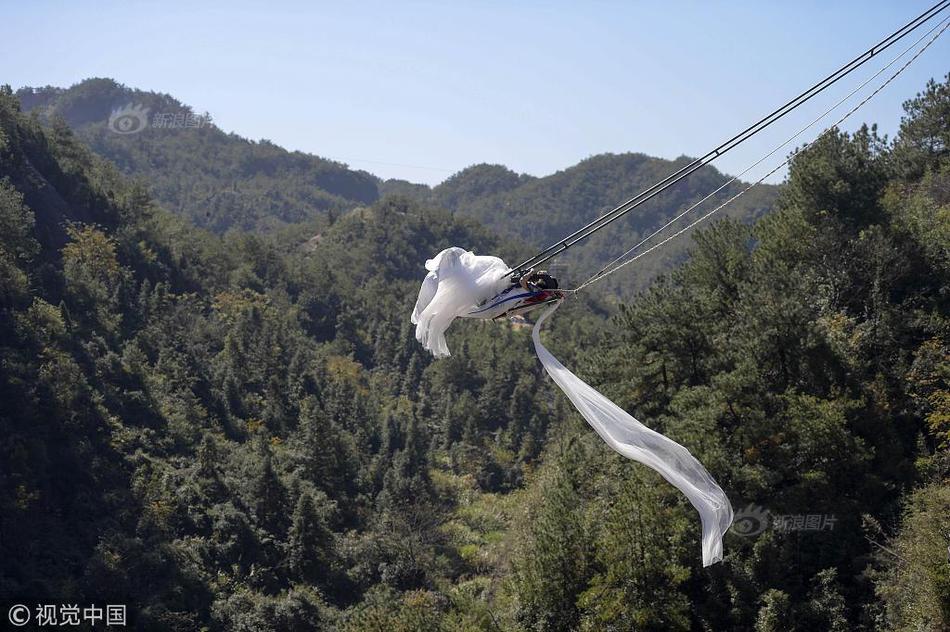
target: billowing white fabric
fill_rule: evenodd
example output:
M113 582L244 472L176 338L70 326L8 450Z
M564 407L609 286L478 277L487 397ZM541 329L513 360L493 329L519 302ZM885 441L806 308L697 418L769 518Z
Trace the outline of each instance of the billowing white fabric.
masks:
M511 284L505 276L509 269L501 258L490 256L478 256L459 247L450 247L426 262L426 268L429 272L424 280L410 321L416 325L416 339L436 357L450 356L444 334L454 319L473 310L479 303L496 295Z
M582 415L608 445L623 456L649 466L684 493L700 514L702 525L702 547L703 567L722 560L722 539L733 520L733 511L727 496L703 466L686 448L645 426L565 368L541 343L539 333L543 322L561 303L556 303L539 318L533 330L532 336L538 357L545 369Z

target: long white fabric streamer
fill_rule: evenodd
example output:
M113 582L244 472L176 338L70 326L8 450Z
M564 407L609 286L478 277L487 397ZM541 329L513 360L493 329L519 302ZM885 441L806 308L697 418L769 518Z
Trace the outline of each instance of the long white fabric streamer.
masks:
M684 447L663 435L650 429L580 379L561 364L541 343L539 334L543 323L561 304L557 303L545 311L534 326L532 337L539 360L552 379L563 391L581 414L608 445L623 456L651 467L682 492L701 515L702 527L702 547L703 567L722 560L722 537L733 522L733 510L726 495L701 463Z
M622 455L654 469L684 494L700 514L702 525L702 549L703 565L708 566L722 560L722 539L733 520L733 510L726 495L703 466L686 448L645 426L565 368L540 342L540 332L543 322L560 306L560 301L544 312L535 325L532 335L537 355L543 367L592 427L610 447ZM478 256L461 248L453 247L444 250L425 263L428 273L423 282L412 316L418 341L436 357L450 356L444 334L454 319L469 313L482 301L493 297L511 284L505 275L509 267L498 257Z
M421 287L411 320L416 326L416 339L436 357L446 357L450 354L445 338L445 332L455 318L472 311L481 301L494 297L511 283L505 276L509 268L501 258L490 256L478 256L459 247L451 247L442 251L433 258L426 261L427 274Z

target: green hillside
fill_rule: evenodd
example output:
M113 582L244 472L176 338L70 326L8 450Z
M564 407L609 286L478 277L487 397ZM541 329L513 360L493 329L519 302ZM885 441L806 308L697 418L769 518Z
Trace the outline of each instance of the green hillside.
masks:
M499 165L476 165L458 173L433 189L433 200L461 215L474 218L501 233L515 235L539 249L550 245L690 162L686 157L671 161L630 153L594 156L560 172L541 178L518 175ZM731 179L711 167L705 167L668 191L647 203L557 259L556 268L571 286L580 283L674 217ZM669 246L642 259L605 283L601 288L606 294L643 289L659 273L669 270L684 259L689 238L670 242ZM748 223L765 214L774 205L778 188L769 184L754 189L724 210L721 214ZM705 210L710 210L747 186L738 182L727 187L675 226L682 226Z
M16 93L25 111L35 112L45 121L62 118L93 151L116 164L122 173L142 180L157 203L199 226L220 234L231 228L264 232L302 222L317 231L345 212L388 195L406 196L477 220L499 234L517 238L528 246L512 255L512 263L557 240L685 164L686 158L670 161L633 154L595 156L559 173L539 178L515 173L500 165L476 165L459 172L434 188L399 180L382 181L371 175L312 155L287 151L267 141L256 142L219 130L211 124L199 127L147 128L138 133L118 134L109 126L110 113L131 104L148 110L149 123L193 116L202 117L169 95L133 90L108 79L89 79L69 88L22 88ZM568 284L580 281L728 179L713 168L704 169L558 260L556 268ZM680 239L656 254L648 257L604 285L604 295L625 294L646 287L651 279L684 259L688 241ZM761 186L728 208L724 214L749 223L766 212L775 201L776 186ZM724 190L707 204L726 199L740 189L739 183Z
M503 494L519 487L542 451L551 427L569 408L554 400L522 330L494 323L460 322L449 335L457 356L437 364L416 342L408 319L427 256L456 242L503 255L516 249L475 224L436 209L394 200L345 214L324 231L315 249L281 248L278 239L237 233L216 237L161 209L62 126L47 130L20 109L10 89L0 90L0 476L0 602L128 603L134 628L172 630L361 629L362 609L388 604L395 613L402 595L437 589L479 572L480 563L462 552L473 543L461 505L482 494ZM600 322L575 303L559 331L565 336L596 340Z
M62 118L92 150L116 164L122 173L144 180L156 201L197 225L219 233L229 229L258 230L340 214L356 205L371 203L378 199L377 178L365 172L352 170L342 164L305 153L287 151L264 139L256 142L223 131L169 95L131 89L110 79L88 79L69 88L22 88L16 92L24 111L35 112L46 120ZM146 125L140 132L121 134L109 127L110 114L129 105L147 109Z

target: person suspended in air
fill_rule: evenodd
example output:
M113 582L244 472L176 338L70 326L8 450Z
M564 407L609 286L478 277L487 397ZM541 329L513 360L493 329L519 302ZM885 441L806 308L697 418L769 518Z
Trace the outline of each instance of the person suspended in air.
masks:
M557 279L544 270L536 271L531 270L519 279L518 284L525 290L532 292L541 292L547 290L557 290L559 287Z

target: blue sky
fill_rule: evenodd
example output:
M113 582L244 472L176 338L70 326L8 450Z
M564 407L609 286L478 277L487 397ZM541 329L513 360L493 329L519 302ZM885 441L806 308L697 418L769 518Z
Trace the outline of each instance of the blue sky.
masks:
M378 175L434 184L467 165L481 162L502 163L520 172L544 176L597 153L635 151L668 158L701 154L824 76L933 4L930 0L839 2L493 2L201 2L61 2L2 0L4 35L0 40L0 84L68 86L90 76L107 76L137 88L166 92L210 115L223 130L336 159ZM875 122L889 135L898 128L902 102L950 69L950 30L904 74L856 116L855 122ZM885 59L754 143L715 162L725 172L739 172L902 50L907 40L885 54Z

